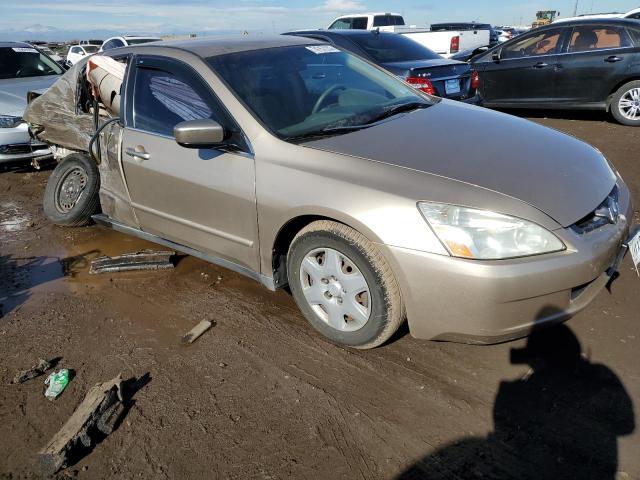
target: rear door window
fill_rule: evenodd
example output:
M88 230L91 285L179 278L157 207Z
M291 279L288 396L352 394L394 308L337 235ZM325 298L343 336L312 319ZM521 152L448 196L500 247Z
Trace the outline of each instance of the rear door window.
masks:
M352 29L361 30L366 30L368 25L368 21L367 17L354 17L352 21L351 27Z
M378 15L374 16L373 27L394 26L399 26L404 25L404 21L402 16L392 15Z
M635 47L640 47L640 29L628 29L628 33Z
M187 76L183 72L139 66L136 68L133 101L133 127L150 133L173 137L174 126L183 121L205 119L213 119L224 124L216 106L213 95L205 85L195 77Z
M570 53L594 51L599 50L622 48L630 46L624 29L612 26L605 26L589 25L574 28L572 32L568 50Z

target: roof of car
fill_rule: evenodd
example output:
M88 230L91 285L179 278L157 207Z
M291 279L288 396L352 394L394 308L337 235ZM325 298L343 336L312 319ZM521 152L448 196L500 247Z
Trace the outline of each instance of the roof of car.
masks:
M303 39L299 37L283 35L248 36L237 36L229 37L225 36L207 37L183 40L177 40L158 42L151 44L136 45L135 48L139 49L159 47L166 47L179 49L191 52L203 58L222 55L232 53L282 47L318 44L323 43L312 39Z
M13 47L34 47L30 44L25 42L5 41L0 41L0 48Z
M358 17L367 16L402 16L402 15L398 13L388 12L366 12L362 13L358 13L344 14L336 18L336 19L349 17L355 17L360 16Z
M332 35L351 36L355 36L388 35L398 35L394 33L374 30L346 29L334 29L330 30L322 29L318 29L314 30L307 30L293 31L285 33L284 35Z
M603 24L626 26L640 26L640 21L635 19L623 18L581 18L579 19L575 19L559 22L552 23L541 27L538 27L534 30L552 28L565 27L573 25L580 25Z

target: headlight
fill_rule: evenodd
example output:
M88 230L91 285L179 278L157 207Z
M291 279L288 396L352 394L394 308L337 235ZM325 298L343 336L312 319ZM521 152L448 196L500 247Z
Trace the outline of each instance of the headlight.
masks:
M538 225L522 219L493 212L445 204L419 202L418 207L437 236L452 256L484 260L513 258L560 251L566 248L562 241L549 231Z
M0 128L13 128L17 126L23 122L22 118L14 116L0 115Z

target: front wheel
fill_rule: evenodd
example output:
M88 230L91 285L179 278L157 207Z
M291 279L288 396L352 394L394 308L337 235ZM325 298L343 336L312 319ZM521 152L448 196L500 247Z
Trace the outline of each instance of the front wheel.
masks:
M303 314L316 330L335 343L360 349L373 348L382 344L393 335L404 320L404 307L398 283L390 267L378 249L364 236L348 226L332 221L315 221L299 232L290 246L287 262L289 284L294 297Z
M631 126L640 126L640 81L632 81L622 86L613 96L610 108L613 116L620 124Z
M76 153L67 156L57 165L49 178L44 192L43 207L46 218L56 225L67 226L83 226L90 224L92 215L99 211L99 190L100 180L98 168L94 161L82 154Z

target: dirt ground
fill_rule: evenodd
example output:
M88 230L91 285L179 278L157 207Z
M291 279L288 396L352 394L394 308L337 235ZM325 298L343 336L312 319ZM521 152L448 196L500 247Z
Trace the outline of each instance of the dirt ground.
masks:
M562 327L525 340L487 347L415 340L403 329L389 344L371 351L346 350L326 342L310 328L287 292L270 293L250 280L191 257L182 257L173 271L88 275L89 259L155 246L99 227L64 229L48 225L41 212L41 196L50 171L17 170L0 173L0 404L0 479L32 478L35 453L58 431L92 385L121 373L125 379L142 379L120 428L58 475L62 478L262 478L364 479L481 478L640 478L640 434L635 424L640 413L640 281L627 258L612 293L602 292L592 306ZM598 147L622 174L640 202L640 131L610 123L598 115L564 115L533 120L575 135ZM58 366L74 369L76 375L65 392L53 403L43 397L43 377L18 385L9 384L17 371L31 367L39 358L60 358ZM191 346L180 345L179 337L204 318L217 324Z

